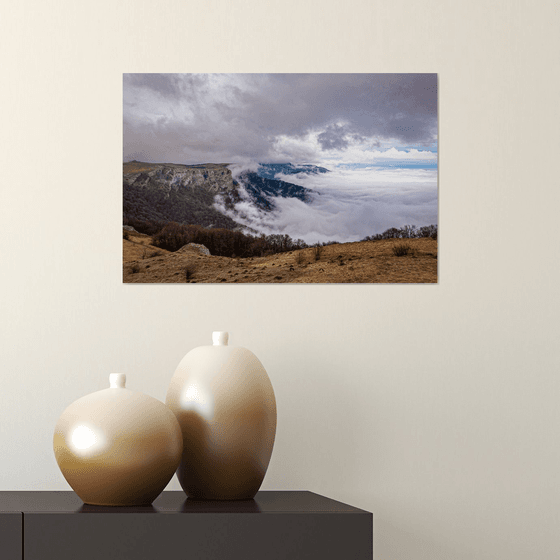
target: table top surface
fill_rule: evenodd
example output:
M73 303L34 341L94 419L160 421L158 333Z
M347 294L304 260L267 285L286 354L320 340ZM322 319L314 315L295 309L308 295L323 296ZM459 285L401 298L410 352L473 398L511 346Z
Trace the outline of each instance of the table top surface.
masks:
M259 491L253 500L227 501L208 501L188 499L183 491L164 491L150 506L116 507L86 505L73 491L0 491L0 513L154 513L177 514L200 513L222 513L226 514L237 513L321 513L370 514L368 512L308 491Z

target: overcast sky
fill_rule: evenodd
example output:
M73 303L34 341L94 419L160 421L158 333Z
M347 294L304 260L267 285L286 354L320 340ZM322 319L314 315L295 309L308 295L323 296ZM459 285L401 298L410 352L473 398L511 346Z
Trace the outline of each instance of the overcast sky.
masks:
M437 162L437 74L123 74L123 99L124 161L133 160L167 163L224 163L271 162L313 163L333 166L339 163L372 163L393 159Z

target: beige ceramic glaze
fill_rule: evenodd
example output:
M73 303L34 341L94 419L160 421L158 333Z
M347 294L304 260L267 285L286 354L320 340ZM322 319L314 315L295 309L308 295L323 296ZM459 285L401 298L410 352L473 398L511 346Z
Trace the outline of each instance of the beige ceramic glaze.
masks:
M232 500L252 498L261 486L271 457L276 429L276 401L270 380L262 364L254 354L245 348L228 346L228 333L216 332L213 336L215 345L196 348L187 354L180 363L171 381L166 402L177 417L181 426L183 437L183 457L177 473L181 485L189 498L202 499Z
M64 411L57 423L54 435L54 450L56 459L64 477L79 497L87 504L116 506L149 505L162 491L171 479L180 461L182 449L182 439L180 427L174 415L163 403L152 397L125 388L126 375L122 374L110 374L110 388L93 393L77 400Z

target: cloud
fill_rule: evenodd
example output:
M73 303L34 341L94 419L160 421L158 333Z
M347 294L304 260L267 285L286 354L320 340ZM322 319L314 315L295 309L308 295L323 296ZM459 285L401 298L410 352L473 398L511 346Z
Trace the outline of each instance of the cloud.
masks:
M362 152L378 148L413 146L417 148L437 146L437 78L435 74L124 74L123 79L123 100L124 158L183 163L262 161L266 162L307 161L319 163L327 160L350 162Z
M333 149L344 150L348 147L348 141L346 138L346 132L343 126L334 124L327 127L324 132L318 134L317 138L323 150L329 150Z
M233 180L238 180L240 176L244 173L249 172L257 172L260 166L258 162L248 160L230 165L229 168L232 173Z
M355 169L337 168L327 174L308 175L304 173L286 176L278 174L278 178L315 190L311 203L306 203L294 198L274 198L276 209L272 212L264 212L252 205L246 191L242 190L242 202L237 205L234 212L229 212L231 217L249 228L266 234L277 233L287 234L294 239L302 239L308 243L322 242L334 240L343 242L356 241L373 234L382 232L391 227L400 227L406 224L421 226L438 223L437 170L428 169L390 169L368 168ZM218 200L218 207L221 211L228 212L222 204Z

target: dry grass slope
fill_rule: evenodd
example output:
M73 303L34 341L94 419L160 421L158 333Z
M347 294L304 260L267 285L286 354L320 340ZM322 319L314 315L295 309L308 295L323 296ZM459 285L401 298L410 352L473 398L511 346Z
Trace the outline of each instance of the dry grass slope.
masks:
M155 166L151 164L135 161L130 162L123 163L123 174L136 173L148 171L154 168Z
M197 250L183 250L173 253L151 246L151 237L130 231L127 239L123 239L123 282L128 283L372 283L437 283L437 241L430 238L408 239L395 239L338 244L323 247L318 261L313 247L306 249L256 258L234 258L201 255ZM406 255L396 256L392 248L405 242L411 249ZM187 268L192 272L188 275L184 274Z

